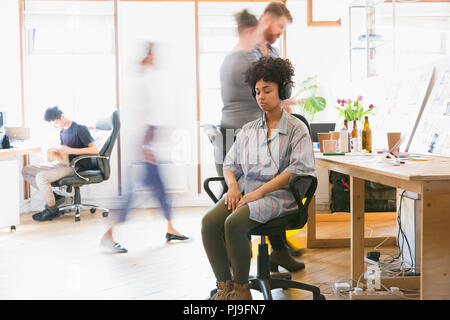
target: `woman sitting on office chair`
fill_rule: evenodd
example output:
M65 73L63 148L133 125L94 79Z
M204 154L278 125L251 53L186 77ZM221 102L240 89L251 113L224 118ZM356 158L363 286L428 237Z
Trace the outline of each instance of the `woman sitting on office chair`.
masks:
M292 78L294 71L290 61L279 58L263 58L253 63L246 73L246 82L252 90L254 96L264 113L261 118L244 125L224 161L224 176L229 190L224 196L202 219L202 238L204 247L217 281L217 293L210 298L217 300L252 300L248 280L251 256L251 249L247 235L249 231L273 219L296 213L298 209L295 200L288 187L290 176L294 174L316 175L311 139L306 125L300 120L281 109L281 102L287 95L293 83ZM234 277L234 282L230 271L230 264Z

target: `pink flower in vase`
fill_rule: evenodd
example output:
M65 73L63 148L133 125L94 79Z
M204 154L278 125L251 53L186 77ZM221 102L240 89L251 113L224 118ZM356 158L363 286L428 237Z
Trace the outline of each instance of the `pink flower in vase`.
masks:
M373 104L370 104L369 107L369 109L373 109L374 105L373 107Z
M360 97L359 95L358 100L360 103L363 99L363 97L361 96Z

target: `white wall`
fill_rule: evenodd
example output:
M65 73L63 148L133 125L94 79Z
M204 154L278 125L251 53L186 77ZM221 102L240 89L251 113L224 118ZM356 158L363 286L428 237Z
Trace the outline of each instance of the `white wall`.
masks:
M293 17L293 23L287 26L287 56L292 62L295 68L295 82L300 83L308 77L318 75L317 83L319 88L318 94L323 96L327 101L327 107L325 111L319 113L315 116L314 121L335 121L338 115L334 107L334 97L340 93L342 85L349 81L348 56L348 5L351 0L330 1L314 1L314 7L315 19L324 19L328 16L319 14L323 9L327 13L332 6L333 15L327 19L331 19L336 20L341 17L341 27L307 27L307 0L288 0L287 5Z
M7 124L11 126L21 126L21 121L20 112L16 112L21 109L21 93L20 70L20 51L19 14L18 1L10 0L2 0L0 3L0 38L1 42L0 59L0 111L6 111Z

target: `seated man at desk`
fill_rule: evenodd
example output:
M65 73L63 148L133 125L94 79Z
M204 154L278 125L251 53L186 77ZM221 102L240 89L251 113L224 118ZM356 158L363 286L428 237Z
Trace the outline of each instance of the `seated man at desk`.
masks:
M64 177L73 175L73 168L67 163L63 163L59 161L53 161L24 167L22 173L24 179L42 193L45 201L45 209L41 212L37 213L32 216L33 220L38 221L44 221L59 217L58 205L64 202L64 197L54 194L51 183ZM59 108L56 106L47 109L44 116L44 120L48 122L52 122L57 129L60 130L60 139L61 145L54 150L62 157L67 156L70 162L76 155L87 154L98 154L98 150L94 141L87 127L79 124L67 118ZM78 162L76 168L78 170L86 170L90 168L90 159L85 159Z

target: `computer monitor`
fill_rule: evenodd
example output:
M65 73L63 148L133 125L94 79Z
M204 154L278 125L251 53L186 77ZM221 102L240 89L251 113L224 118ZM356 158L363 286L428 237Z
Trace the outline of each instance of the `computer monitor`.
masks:
M4 112L0 112L0 149L2 149L2 146L5 134L6 134L6 130L4 126L5 119L4 114Z
M310 123L311 130L312 134L312 141L315 142L319 142L318 135L316 134L320 133L325 132L325 133L334 131L336 126L336 123L332 122L324 122L320 123Z
M5 116L4 112L1 112L0 110L0 128L2 128L4 126Z

